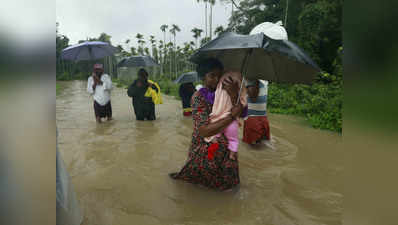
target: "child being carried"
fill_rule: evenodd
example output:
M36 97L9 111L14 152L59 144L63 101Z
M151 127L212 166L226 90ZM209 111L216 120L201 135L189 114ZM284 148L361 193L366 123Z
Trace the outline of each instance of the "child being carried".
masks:
M240 73L236 72L228 71L222 76L217 86L215 93L215 98L214 102L210 116L210 123L215 122L221 119L225 118L230 115L232 107L236 104L236 102L232 102L230 97L226 90L224 90L222 86L224 80L231 78L233 81L238 83L241 88L242 77ZM225 128L223 132L226 137L228 141L228 148L230 151L229 158L236 161L239 142L239 123L237 118L230 124ZM243 85L240 95L239 100L241 104L245 107L247 106L246 89ZM212 142L215 137L221 136L221 133L205 138L205 142Z

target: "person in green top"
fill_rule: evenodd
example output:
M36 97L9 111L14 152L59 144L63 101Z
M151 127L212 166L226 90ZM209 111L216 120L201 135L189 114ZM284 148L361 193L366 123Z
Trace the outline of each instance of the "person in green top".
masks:
M145 94L147 92L148 86L156 91L159 91L156 86L148 82L148 72L144 69L140 69L138 72L138 77L129 87L127 93L129 97L132 97L132 102L137 121L138 120L156 120L155 109L155 105L151 97L146 97Z

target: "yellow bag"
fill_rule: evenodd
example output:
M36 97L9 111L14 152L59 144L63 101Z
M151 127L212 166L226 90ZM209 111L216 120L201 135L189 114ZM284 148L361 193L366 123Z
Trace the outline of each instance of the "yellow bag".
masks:
M154 104L162 104L163 102L161 96L160 90L160 86L155 82L150 80L148 80L148 83L155 85L158 88L158 92L150 87L149 86L145 94L145 97L151 97Z

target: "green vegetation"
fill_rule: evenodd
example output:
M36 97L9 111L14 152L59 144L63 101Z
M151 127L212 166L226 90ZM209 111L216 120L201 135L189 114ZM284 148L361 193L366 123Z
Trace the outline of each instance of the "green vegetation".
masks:
M56 96L60 95L63 91L65 89L65 85L66 84L62 83L57 82L56 85Z

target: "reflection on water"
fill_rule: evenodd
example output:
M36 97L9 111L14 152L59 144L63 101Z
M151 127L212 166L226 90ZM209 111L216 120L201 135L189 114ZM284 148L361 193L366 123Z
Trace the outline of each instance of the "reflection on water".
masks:
M271 131L276 151L264 146L254 149L241 142L239 149L241 185L237 191L220 193L170 179L167 175L180 169L186 159L192 132L192 119L182 117L180 102L164 95L164 104L156 108L158 121L135 121L131 100L126 94L126 90L117 88L112 93L113 121L96 124L91 100L85 92L85 82L75 81L68 83L63 95L57 96L57 124L59 131L59 147L62 152L76 190L79 201L85 213L85 224L105 225L142 224L267 224L277 225L304 224L341 224L342 200L340 176L342 172L343 159L341 149L341 137L336 134L311 128L300 118L281 115L270 115Z

